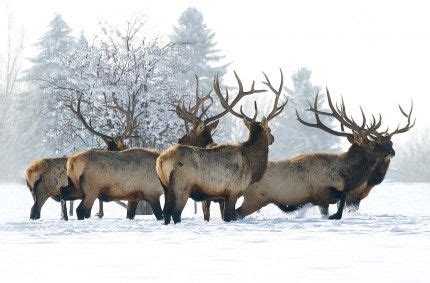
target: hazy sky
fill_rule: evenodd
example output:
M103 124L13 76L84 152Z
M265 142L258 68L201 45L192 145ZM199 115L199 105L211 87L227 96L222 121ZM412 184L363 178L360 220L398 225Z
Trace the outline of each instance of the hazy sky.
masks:
M26 57L34 56L35 48L31 45L47 30L47 25L56 13L60 13L77 35L82 29L89 38L97 30L99 20L106 20L115 24L122 24L132 17L145 15L155 34L169 35L181 12L189 6L197 7L204 15L208 27L215 31L219 46L232 64L230 70L236 69L244 80L261 79L261 71L266 71L274 77L278 75L278 68L282 67L288 76L299 67L306 66L313 71L314 82L324 87L328 86L334 95L343 94L348 104L358 109L358 105L362 105L370 111L380 112L393 127L400 119L397 103L409 106L410 97L414 99L419 129L429 124L427 105L430 90L428 86L430 61L430 10L425 1L313 1L274 1L270 0L250 1L167 1L163 0L117 1L29 1L15 0L8 3L0 1L0 36L5 39L6 13L7 9L13 12L15 25L25 28Z

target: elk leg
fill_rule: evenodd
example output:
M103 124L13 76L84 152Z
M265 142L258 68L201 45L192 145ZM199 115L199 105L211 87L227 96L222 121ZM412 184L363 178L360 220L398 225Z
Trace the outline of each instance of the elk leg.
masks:
M237 220L236 219L235 205L237 200L237 198L232 196L228 196L225 198L224 215L224 221L228 222L233 221Z
M134 219L134 218L136 214L136 210L138 203L138 201L128 200L127 205L127 214L126 218L129 219Z
M237 209L236 210L236 216L238 219L242 219L247 216L255 212L268 204L269 202L267 199L259 194L259 190L251 189L253 190L247 190L245 193L243 202L241 206Z
M170 224L173 209L175 205L175 196L172 189L171 188L174 188L175 183L175 179L174 176L175 170L173 170L170 175L169 178L169 182L170 188L169 188L163 184L164 183L160 180L161 185L163 188L165 198L165 202L164 206L163 211L164 224L166 225Z
M73 216L74 206L74 201L70 201L69 214L69 216Z
M182 194L178 196L175 195L175 204L172 213L172 217L175 224L181 222L181 215L184 208L187 202L188 198L189 195L182 192Z
M74 187L72 180L68 177L68 185L60 188L60 200L67 200Z
M104 207L103 201L99 199L99 211L100 212L96 213L96 216L99 218L103 218L104 214L104 212L103 205Z
M66 220L64 221L68 221L68 217L67 206L66 201L62 200L60 201L61 203L61 219Z
M149 199L148 202L149 203L154 214L157 220L162 220L163 218L163 214L160 203L159 198L160 197L157 197L153 199Z
M94 202L96 198L94 197L90 197L86 196L81 202L76 210L77 215L79 220L83 220L85 218L89 218L91 215L91 210Z
M32 206L30 214L30 218L31 220L35 220L40 219L40 215L41 207L38 201L35 201L33 206Z
M207 200L202 202L202 208L204 216L204 220L207 221L211 220L210 219L210 209L211 201L209 200Z
M83 220L85 217L85 213L84 209L85 210L83 206L83 200L82 200L76 209L76 212L78 220Z
M225 207L225 203L224 201L220 201L219 204L221 215L221 219L224 220L224 213Z
M319 205L320 214L325 217L328 216L329 212L329 206L328 204L326 205Z
M44 195L40 196L38 196L34 197L34 204L31 209L30 215L30 219L35 220L40 219L41 211L41 209L44 204L48 198L48 196Z
M329 217L329 219L334 220L338 220L342 218L342 215L345 204L346 197L346 193L344 192L339 192L340 194L340 199L338 204L338 208L337 212Z

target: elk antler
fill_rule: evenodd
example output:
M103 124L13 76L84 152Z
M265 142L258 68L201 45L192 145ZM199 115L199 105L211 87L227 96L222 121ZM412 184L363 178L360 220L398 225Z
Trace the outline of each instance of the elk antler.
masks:
M86 120L83 114L82 115L81 105L83 94L84 93L78 92L77 92L79 96L78 97L76 108L73 107L72 103L68 106L69 108L76 116L81 122L87 130L93 134L102 138L105 143L106 143L108 147L113 143L115 143L115 137L104 134L94 129Z
M341 136L350 137L353 135L344 131L345 127L349 129L354 133L367 140L369 136L375 132L380 127L382 123L382 118L380 114L378 121L373 114L372 117L372 121L370 125L367 125L366 121L366 117L362 108L360 107L361 112L362 116L362 121L361 125L358 125L353 118L349 118L346 112L345 104L342 97L340 107L332 102L330 94L328 89L326 89L327 93L327 98L329 106L331 112L322 111L318 109L318 92L315 99L314 106L310 105L309 111L314 112L316 121L316 123L314 124L307 122L301 119L296 109L296 114L299 122L305 125L312 127L319 128L334 135ZM321 122L319 115L323 115L335 118L341 125L341 132L336 131L328 127Z
M329 113L318 110L318 100L319 92L317 92L314 103L314 107L310 103L310 108L306 110L314 112L316 123L312 123L302 120L296 108L296 115L299 122L307 126L321 129L333 135L346 137L350 137L351 135L352 134L343 131L343 125L341 122L342 132L336 131L330 128L323 124L319 117L319 114L324 115L335 117L337 117L338 112Z
M273 108L272 110L267 117L268 122L269 121L281 113L288 102L288 97L286 100L281 106L277 106L279 101L280 96L283 88L283 83L284 81L282 69L280 69L281 79L280 84L278 90L275 89L271 83L267 75L263 72L263 76L264 74L266 81L262 83L269 87L271 91L275 94L275 98Z
M196 80L195 103L192 107L191 103L189 103L188 110L185 106L183 100L178 103L175 110L178 116L183 120L184 120L186 131L189 132L189 127L188 123L196 124L202 121L202 117L205 115L208 110L212 105L213 100L210 95L212 90L206 95L201 97L199 94L199 79L197 75L195 76ZM205 108L204 104L206 100L210 100L212 102L207 106ZM197 114L200 108L201 110L200 116Z
M388 134L390 137L396 134L403 133L407 131L412 128L415 124L416 120L416 117L414 120L412 124L411 123L411 117L413 110L413 102L411 99L411 107L409 113L406 113L400 105L399 104L399 108L403 116L405 116L407 119L407 123L404 127L400 128L399 129L400 125L397 126L396 130ZM388 133L388 128L387 131Z
M221 91L218 74L215 76L213 84L214 86L214 90L219 99L222 106L225 110L218 114L207 119L211 121L218 119L224 115L229 112L234 115L240 118L245 119L249 121L255 121L256 117L257 117L258 111L256 102L254 102L255 112L254 117L250 118L244 114L241 105L240 114L233 110L234 106L244 97L251 94L257 93L266 92L266 90L255 90L255 81L253 81L250 91L244 91L242 82L236 72L234 70L234 74L238 84L238 92L236 96L230 104L229 101L229 95L227 87L226 92L225 98Z

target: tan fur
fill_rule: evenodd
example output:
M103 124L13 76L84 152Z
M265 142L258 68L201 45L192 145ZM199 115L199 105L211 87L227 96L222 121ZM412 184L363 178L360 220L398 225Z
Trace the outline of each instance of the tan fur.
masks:
M164 212L165 224L169 224L171 215L175 223L181 222L181 214L189 197L199 201L206 200L216 200L225 199L226 203L224 214L224 221L231 221L236 219L234 210L237 199L249 185L261 179L267 166L268 148L268 141L271 136L267 123L261 123L254 122L250 127L248 141L239 144L214 146L204 148L181 145L176 145L163 152L157 160L157 172L165 188L165 203Z
M92 207L92 202L97 198L108 201L113 200L139 200L158 199L163 192L155 168L155 161L159 154L157 152L141 148L136 148L117 152L94 150L89 150L77 153L69 157L67 164L67 174L71 179L74 185L83 191L86 200ZM80 183L83 179L83 184Z
M248 171L241 169L246 166L244 161L241 157L236 146L229 147L223 146L212 147L205 150L200 148L189 146L176 145L162 153L157 161L157 171L162 178L164 185L169 186L168 179L174 169L176 174L181 175L186 175L186 179L180 181L183 186L192 186L198 189L203 193L209 196L224 196L227 190L231 193L237 196L241 195L243 190L251 181L251 176Z
M67 185L66 164L68 158L44 158L33 161L27 168L26 171L26 180L28 184L32 189L32 194L37 194L37 197L43 197L48 196L46 198L52 197L57 198L59 197L59 191L60 187ZM42 177L40 185L38 185L37 191L34 191L34 184Z
M314 153L312 154L302 154L287 160L269 162L265 173L261 181L253 184L245 191L243 203L241 207L241 213L248 215L271 203L295 206L310 203L315 205L324 204L336 203L339 199L331 197L330 188L334 188L339 191L343 191L344 187L344 183L343 178L338 174L344 166L344 159L335 154L323 153Z

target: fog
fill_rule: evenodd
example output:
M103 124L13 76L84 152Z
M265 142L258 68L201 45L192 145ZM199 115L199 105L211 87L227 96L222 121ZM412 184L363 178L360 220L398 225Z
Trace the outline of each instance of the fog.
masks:
M394 141L398 147L408 145L413 137L421 136L429 126L427 110L429 96L427 82L429 76L430 54L430 20L426 1L347 1L166 1L162 0L146 1L28 1L19 0L0 2L0 35L1 40L0 53L3 59L7 50L6 41L8 30L7 16L11 15L15 35L23 31L24 35L23 60L21 70L25 70L33 66L29 59L38 55L36 44L46 31L49 23L56 14L60 14L77 38L82 30L87 38L91 39L99 33L99 21L105 21L114 26L123 25L127 20L138 17L145 20L147 32L167 42L182 12L189 7L195 7L203 14L206 25L214 32L217 46L225 57L224 62L231 63L227 68L226 84L235 84L232 70L237 70L244 81L261 80L261 72L265 71L273 78L278 77L278 67L284 70L288 85L292 84L291 77L299 68L305 67L312 71L312 83L323 88L328 87L337 100L343 95L352 115L359 115L359 105L369 113L381 113L385 125L391 129L404 122L398 108L398 103L408 108L412 99L414 103L414 116L417 120L416 126L406 134L396 136ZM340 141L344 147L349 144L345 141Z

